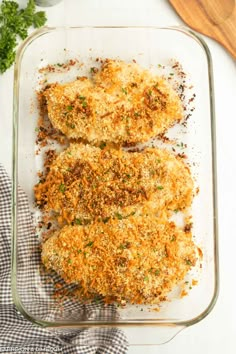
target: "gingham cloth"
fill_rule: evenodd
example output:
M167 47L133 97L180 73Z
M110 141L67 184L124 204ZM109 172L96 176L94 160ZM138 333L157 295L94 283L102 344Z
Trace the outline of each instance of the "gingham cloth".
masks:
M126 338L123 332L116 328L106 329L82 330L73 334L74 343L81 343L86 337L86 342L92 344L80 346L62 344L61 340L45 329L36 326L23 317L23 316L16 308L12 301L11 288L11 193L11 180L0 163L0 353L18 352L19 353L53 353L57 352L65 354L74 354L78 353L85 354L125 354L128 350L128 346ZM27 230L27 224L31 223L31 216L26 195L23 191L19 189L19 215L24 217L26 221L25 229ZM109 345L103 344L99 346L92 343L109 343ZM65 334L64 340L66 343L67 339Z

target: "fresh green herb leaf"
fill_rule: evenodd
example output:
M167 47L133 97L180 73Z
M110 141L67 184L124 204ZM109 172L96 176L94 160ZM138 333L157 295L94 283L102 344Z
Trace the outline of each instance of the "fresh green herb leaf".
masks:
M70 259L68 259L68 263L71 264L72 264L72 260Z
M77 251L78 254L82 253L82 251L83 250L79 249Z
M145 275L144 280L146 283L149 279L149 277L147 276L146 277Z
M160 274L160 271L161 270L157 269L154 274L157 276Z
M47 20L45 12L41 11L38 12L33 15L33 25L35 28L39 28L43 26L46 22Z
M121 89L124 94L127 95L127 93L128 93L126 89L122 87Z
M68 107L67 105L67 110L70 111L71 111L73 110L73 106L69 105Z
M46 17L45 12L35 12L36 8L34 0L29 0L26 7L23 9L19 9L19 6L17 2L8 0L3 0L0 5L0 73L4 73L14 62L15 58L15 49L18 43L18 39L25 39L28 35L28 27L33 26L36 28L40 27L44 25L46 21Z

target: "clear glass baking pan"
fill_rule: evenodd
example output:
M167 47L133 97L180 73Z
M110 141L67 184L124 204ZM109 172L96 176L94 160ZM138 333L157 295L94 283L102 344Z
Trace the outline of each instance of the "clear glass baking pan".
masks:
M180 27L159 28L149 27L92 27L50 28L46 27L35 32L22 44L17 53L14 78L14 130L13 175L13 210L12 263L12 290L15 303L20 312L35 324L44 327L62 337L66 333L75 332L87 326L91 332L105 326L106 328L119 327L125 331L130 344L156 344L166 342L182 329L203 319L212 309L217 299L218 283L217 220L214 109L214 97L211 56L205 42L190 30ZM199 190L192 207L194 240L203 252L202 266L197 275L198 285L191 289L188 295L182 298L173 294L170 301L163 303L157 311L150 310L149 306L131 305L119 309L112 305L107 307L99 304L93 308L68 300L61 308L52 296L53 287L45 281L45 273L41 272L39 242L33 225L26 230L24 218L19 211L20 202L18 186L26 193L33 218L37 212L34 206L33 186L38 182L39 161L35 151L36 129L38 116L35 90L39 88L39 83L42 78L38 70L45 65L65 62L76 57L86 65L63 72L58 80L69 81L81 74L88 64L97 57L108 58L119 58L126 61L136 60L143 67L171 68L171 59L180 63L190 79L195 94L194 109L186 127L174 127L168 134L183 143L180 147L186 146L184 152L188 157L196 184ZM95 344L84 340L81 344Z

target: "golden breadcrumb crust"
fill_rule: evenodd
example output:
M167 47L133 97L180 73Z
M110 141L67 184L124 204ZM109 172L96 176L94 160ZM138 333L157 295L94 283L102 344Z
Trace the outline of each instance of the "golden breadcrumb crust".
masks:
M148 304L157 303L166 299L166 295L182 280L190 269L196 262L196 249L190 232L185 232L176 227L174 223L151 216L131 216L127 219L110 219L107 223L99 222L85 226L66 226L57 232L43 244L42 255L42 261L47 269L53 269L61 275L67 282L81 284L81 295L90 298L98 294L104 296L107 301L115 300L119 302L124 300L131 303Z
M182 159L165 150L154 148L148 148L140 152L130 152L108 148L102 149L88 145L71 143L69 147L56 158L51 166L45 181L35 186L35 195L37 204L46 210L53 210L59 214L59 221L74 222L83 224L85 220L89 221L99 219L105 220L110 217L122 218L143 212L145 208L151 209L160 216L166 213L170 210L174 211L183 210L190 206L193 198L193 181L188 167Z
M76 139L81 138L85 139L90 142L97 144L101 142L126 143L146 142L150 138L164 132L171 126L183 118L183 110L181 102L177 94L165 79L154 75L149 71L142 68L136 63L126 63L122 61L107 59L99 70L91 78L85 77L79 77L76 81L64 84L55 83L48 88L43 92L47 102L48 114L53 126L63 132L67 137Z

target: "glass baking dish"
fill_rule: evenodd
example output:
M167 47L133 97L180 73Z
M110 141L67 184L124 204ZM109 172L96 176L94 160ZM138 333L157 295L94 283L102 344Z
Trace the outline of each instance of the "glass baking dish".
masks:
M82 328L88 327L92 331L105 327L120 327L124 330L131 345L165 343L181 330L201 320L211 311L217 299L218 287L217 213L216 198L215 131L214 123L214 97L211 56L205 42L193 32L181 27L156 28L152 27L93 27L51 28L46 27L35 32L22 44L17 53L14 78L14 130L13 163L13 210L12 267L12 289L14 301L19 311L31 321L52 331L61 337L69 331L73 333ZM24 219L19 212L20 203L18 185L26 193L33 218L37 212L34 206L33 186L38 182L37 172L39 168L39 162L35 152L35 144L38 113L36 108L36 95L35 90L39 88L39 82L42 78L38 70L46 65L65 62L76 57L84 63L91 61L91 57L118 58L128 61L135 59L140 65L148 67L155 66L168 68L171 59L179 61L193 84L196 96L195 109L185 128L173 128L170 133L188 145L184 151L188 156L195 179L195 184L201 188L192 206L193 224L193 233L195 241L203 251L202 267L197 285L183 299L173 295L170 302L163 303L157 311L150 311L149 306L130 305L123 308L105 307L101 304L92 309L87 305L78 304L67 301L61 309L50 295L53 289L45 282L44 275L40 270L40 257L39 244L34 226L26 230L24 226ZM64 72L62 81L70 81L76 77L76 70L84 70L83 67ZM83 342L80 344L92 344Z

